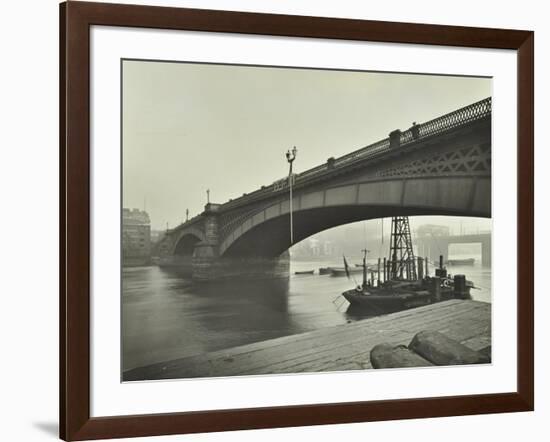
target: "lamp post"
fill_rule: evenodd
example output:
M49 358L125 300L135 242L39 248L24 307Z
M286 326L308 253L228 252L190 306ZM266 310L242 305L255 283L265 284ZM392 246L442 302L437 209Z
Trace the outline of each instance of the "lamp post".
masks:
M292 171L293 163L296 157L297 151L296 145L292 150L293 151L287 150L286 157L289 164L289 187L290 199L289 203L290 215L290 241L292 246L294 242L293 239L293 197L292 188L293 184L292 175Z

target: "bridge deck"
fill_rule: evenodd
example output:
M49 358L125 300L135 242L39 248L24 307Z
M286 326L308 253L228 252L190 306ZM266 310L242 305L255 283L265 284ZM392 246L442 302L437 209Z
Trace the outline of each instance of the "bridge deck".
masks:
M369 358L370 351L375 345L384 342L396 345L402 344L408 345L414 335L421 330L439 331L475 350L480 350L491 345L491 305L483 302L460 300L452 300L422 307L305 333L250 344L130 370L124 373L124 381L200 377L219 377L223 376L354 370L372 368Z

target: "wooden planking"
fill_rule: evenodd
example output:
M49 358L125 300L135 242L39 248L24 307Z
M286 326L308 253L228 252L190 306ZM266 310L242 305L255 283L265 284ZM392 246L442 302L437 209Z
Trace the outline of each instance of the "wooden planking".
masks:
M341 326L332 327L325 329L242 346L238 348L240 365L245 365L247 369L251 368L250 358L254 360L256 365L260 363L268 366L283 357L295 352L300 352L312 348L319 351L321 346L329 346L331 351L341 343L342 337L341 332L346 331L347 335L345 338L348 343L365 333L355 332L359 327L364 327L363 321L345 325L345 330ZM225 362L234 362L233 354L237 349L226 349L191 358L186 358L152 366L137 370L142 377L144 369L156 377L160 371L165 379L171 377L173 371L180 372L182 364L186 367L188 374L192 375L196 370L200 376L214 375L205 373L206 367L216 366ZM369 324L375 333L387 331L388 327L385 323L393 324L396 319L401 319L400 327L404 326L409 320L424 321L428 319L434 305L414 310L409 310L382 317L373 318L369 320ZM444 312L462 312L466 306L454 301L438 304L439 318L446 318ZM233 363L227 365L225 375L239 374L239 364ZM252 354L258 350L262 351L260 356ZM287 345L292 342L292 346Z
M276 372L286 373L308 371L324 371L324 365L330 366L332 370L338 370L338 365L343 362L352 362L360 367L369 364L368 357L370 350L379 343L386 342L393 345L408 344L418 329L412 329L405 333L401 330L394 331L390 335L386 333L369 335L358 340L352 341L343 346L338 343L329 347L322 348L319 352L301 355L273 364L266 365L259 369L246 370L241 374L266 374ZM462 320L458 326L447 328L446 334L459 342L474 335L476 336L486 329L485 325L476 327L476 318L466 324ZM429 329L434 330L440 329L448 324L449 319L443 319L430 323Z
M349 370L371 368L369 357L370 349L379 343L386 342L394 345L407 344L419 330L436 330L477 350L488 346L491 342L491 305L477 301L451 300L448 301L315 331L270 340L161 363L128 371L124 375L124 380L224 376Z
M273 358L273 354L266 355L263 367L246 367L244 374L279 372L290 372L296 370L300 371L305 366L311 365L316 371L318 362L327 362L335 359L348 360L355 359L355 355L365 350L365 348L370 349L379 343L386 342L394 344L408 344L410 340L407 336L412 332L413 336L417 331L418 322L410 323L405 327L400 324L400 330L386 330L382 333L372 331L368 333L350 334L347 330L334 336L330 343L320 342L313 346L309 352L297 352L291 347L292 354L280 355L283 359ZM446 326L453 318L447 315L443 318L430 322L428 328L438 330ZM452 334L457 337L463 338L455 327ZM404 329L411 332L409 333L404 333ZM274 360L279 361L273 364ZM464 324L467 328L469 324Z

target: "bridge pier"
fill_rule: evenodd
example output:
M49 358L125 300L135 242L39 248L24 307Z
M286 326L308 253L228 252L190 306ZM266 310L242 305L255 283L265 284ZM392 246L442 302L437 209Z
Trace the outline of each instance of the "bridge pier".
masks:
M208 203L203 214L203 230L193 232L197 242L192 243L188 241L185 247L181 247L178 253L169 254L162 257L160 263L161 267L174 272L184 277L189 277L197 281L208 281L232 278L252 279L278 277L289 277L290 261L288 251L276 258L254 257L247 257L229 258L220 256L220 240L219 227L220 221L218 211L220 204ZM173 245L174 250L179 248Z
M200 243L195 246L192 260L191 273L192 278L198 280L206 280L215 279L214 277L216 264L218 260L218 249L217 244L205 243Z
M482 242L482 252L481 250L482 256L482 266L485 267L491 267L491 255L492 257L491 250L491 241L490 240Z
M214 279L217 272L217 263L219 260L219 246L218 221L217 212L220 204L208 203L205 207L204 233L205 239L196 245L193 252L192 265L192 278L198 280L209 280Z
M196 281L211 281L229 279L246 279L287 278L290 273L290 261L288 252L276 258L225 258L217 256L217 248L209 244L197 244L192 258L175 256L162 260L160 266L167 271L175 273L184 278L190 278Z
M201 260L193 263L193 270L192 279L198 281L208 281L230 279L243 279L248 280L255 279L278 278L285 278L289 277L290 261L288 254L275 258L221 258L214 260Z

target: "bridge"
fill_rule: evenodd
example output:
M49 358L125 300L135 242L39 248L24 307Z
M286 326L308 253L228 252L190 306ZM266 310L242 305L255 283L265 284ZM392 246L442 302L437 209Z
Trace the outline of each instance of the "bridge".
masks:
M481 244L481 256L482 266L487 267L491 267L491 249L492 245L490 233L480 233L478 234L450 235L416 237L416 243L419 256L427 257L434 262L439 262L439 256L442 255L445 263L448 259L450 244Z
M338 158L329 158L321 165L292 176L294 243L332 227L357 221L399 215L439 215L491 217L491 97L424 123L416 124L406 130L394 130L384 139ZM208 203L202 213L167 232L160 246L162 265L178 267L197 279L213 279L233 274L237 268L253 268L248 263L284 263L285 252L292 245L290 241L289 180L288 176L222 204Z

